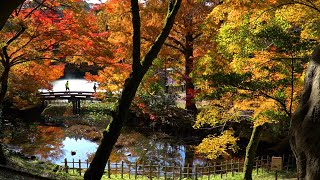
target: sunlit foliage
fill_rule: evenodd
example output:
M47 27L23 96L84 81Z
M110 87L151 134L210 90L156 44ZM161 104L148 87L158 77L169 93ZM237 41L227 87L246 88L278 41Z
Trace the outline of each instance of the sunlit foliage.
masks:
M220 156L228 157L230 152L230 151L235 152L236 152L237 148L236 143L238 139L234 137L234 131L232 130L226 130L219 136L214 136L212 135L205 138L202 141L196 148L196 152L200 154L205 154L208 159L216 159Z

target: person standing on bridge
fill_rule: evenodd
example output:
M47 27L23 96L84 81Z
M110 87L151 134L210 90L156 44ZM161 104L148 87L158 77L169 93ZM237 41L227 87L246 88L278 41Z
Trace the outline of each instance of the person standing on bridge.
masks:
M96 88L97 90L96 84L95 82L93 88L93 89L96 94Z
M69 91L70 92L69 86L69 82L67 81L65 84L66 92Z

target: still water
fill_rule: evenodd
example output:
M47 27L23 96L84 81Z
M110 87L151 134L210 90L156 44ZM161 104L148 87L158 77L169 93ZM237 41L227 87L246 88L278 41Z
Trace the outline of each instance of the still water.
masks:
M33 155L39 159L45 161L49 161L55 164L62 164L66 157L69 161L76 160L85 161L92 158L98 146L98 142L94 142L80 137L70 137L65 134L65 128L52 126L28 125L29 126L20 127L12 126L4 131L5 136L3 139L4 143L14 150L30 156ZM195 157L193 152L191 146L178 142L174 142L169 138L161 134L155 134L148 137L137 132L132 131L122 133L110 157L110 162L118 162L123 161L127 163L132 162L132 163L136 162L140 163L143 161L149 163L165 165L183 165L187 163L192 164L201 164L205 163L205 160L199 157Z

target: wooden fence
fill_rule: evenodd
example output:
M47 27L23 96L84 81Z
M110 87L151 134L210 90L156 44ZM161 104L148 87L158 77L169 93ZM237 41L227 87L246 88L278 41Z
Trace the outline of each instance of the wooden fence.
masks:
M187 166L169 166L157 164L150 164L144 163L140 164L136 163L125 163L124 161L112 163L108 161L105 172L110 179L112 174L121 176L122 179L125 173L130 178L137 179L138 176L146 176L150 178L150 179L155 178L159 179L161 177L165 179L169 178L172 179L181 179L187 177L196 179L201 176L207 176L209 180L211 176L221 176L221 178L224 176L233 176L235 172L243 172L244 161L239 159L232 159L223 161L215 162L212 164L200 165L196 165L192 166L188 164ZM84 161L86 162L72 160L68 162L66 158L64 162L64 170L67 174L71 171L78 174L83 175L85 170L89 167L89 161ZM260 157L255 157L255 171L258 175L259 172L268 171L271 169L271 156L264 156ZM284 154L282 157L283 170L287 170L291 169L295 167L295 158L291 155L286 156Z

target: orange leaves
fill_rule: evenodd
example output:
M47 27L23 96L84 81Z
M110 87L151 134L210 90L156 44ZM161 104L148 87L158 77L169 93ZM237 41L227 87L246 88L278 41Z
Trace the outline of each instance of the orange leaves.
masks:
M37 92L39 88L52 89L50 82L54 81L62 76L64 71L64 65L61 64L57 65L51 65L48 60L43 63L45 64L40 64L33 62L26 63L19 65L15 66L12 70L10 83L12 83L9 89L11 96L14 97L15 104L19 107L24 107L32 101L33 101L30 97L26 96L26 92L31 93Z
M129 75L129 73L131 70L129 65L115 64L114 65L116 66L113 66L107 67L102 70L98 72L98 75L91 75L90 73L86 73L86 74L85 78L89 80L95 81L99 82L99 88L105 90L107 90L109 92L119 92L122 88L124 81Z

